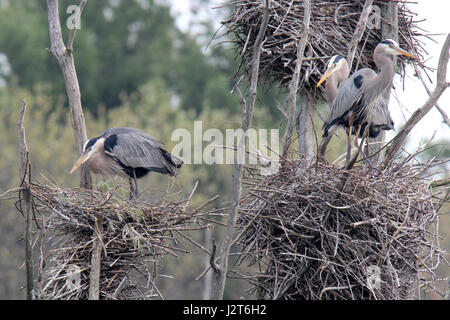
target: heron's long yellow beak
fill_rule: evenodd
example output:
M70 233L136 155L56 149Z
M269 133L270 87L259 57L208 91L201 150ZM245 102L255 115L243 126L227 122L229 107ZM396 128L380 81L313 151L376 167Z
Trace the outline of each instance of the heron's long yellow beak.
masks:
M317 84L317 88L318 87L329 77L334 73L334 68L331 68L327 70L326 73L325 73Z
M411 58L415 58L414 55L409 52L406 51L398 47L395 47L394 49L399 55L403 55L408 57Z
M77 170L88 158L88 153L86 152L84 152L76 162L70 172L70 174L71 174Z

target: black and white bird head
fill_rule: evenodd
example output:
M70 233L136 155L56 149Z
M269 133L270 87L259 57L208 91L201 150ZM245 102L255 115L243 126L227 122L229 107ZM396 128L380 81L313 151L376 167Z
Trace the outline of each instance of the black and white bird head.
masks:
M334 55L330 60L328 64L327 69L325 73L317 84L317 88L318 87L328 78L333 74L349 66L345 58L341 55Z
M104 144L105 138L101 137L97 138L95 138L87 140L84 144L83 147L83 152L79 159L76 162L72 168L70 172L70 174L71 174L77 170L80 166L88 161L94 156L102 149L104 149Z
M387 55L401 55L406 56L414 59L414 55L402 49L397 42L391 39L386 39L379 43L377 47L378 51L382 54Z

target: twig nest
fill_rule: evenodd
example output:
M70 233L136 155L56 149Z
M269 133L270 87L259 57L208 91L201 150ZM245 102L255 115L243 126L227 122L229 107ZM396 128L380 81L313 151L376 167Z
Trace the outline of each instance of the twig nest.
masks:
M250 187L249 192L242 200L241 213L238 223L238 240L244 251L240 261L259 265L258 271L249 277L259 298L274 299L409 299L416 297L421 286L426 284L420 274L423 270L432 273L442 253L438 243L438 216L435 209L438 204L433 202L429 183L419 178L424 166L404 166L388 172L359 167L346 171L332 166L300 160L295 162L284 162L278 174L263 178L256 175L257 171L248 168L245 180Z
M310 26L300 77L299 90L306 90L317 98L322 98L323 88L316 89L316 85L325 69L329 59L334 55L339 54L346 56L364 3L360 1L350 0L335 1L327 0L314 0L312 4L312 10ZM260 78L270 85L275 84L284 88L291 79L295 68L297 48L304 27L303 22L304 12L303 1L297 0L277 0L271 2L271 8L269 21L264 40L260 58ZM232 2L234 9L230 17L224 23L235 44L236 54L242 60L237 75L251 73L252 47L256 39L263 14L263 1L245 0L236 0ZM375 0L374 4L375 8L369 17L368 26L364 32L361 43L356 52L353 67L359 69L365 67L375 68L373 61L373 51L382 39L380 9L389 2L385 0ZM411 12L406 4L400 2L398 6L399 45L410 52L415 52L418 57L422 56L423 49L420 39L420 30L414 20L415 14Z
M176 256L190 252L176 240L181 232L202 229L208 226L204 219L211 213L198 210L188 210L187 208L191 199L169 199L165 197L156 203L135 202L126 200L119 195L116 189L108 193L81 189L63 189L53 185L31 184L30 190L35 207L43 220L39 223L45 234L46 243L51 245L47 256L41 256L41 265L36 295L38 299L87 299L89 295L89 275L91 263L93 237L95 220L103 217L102 255L100 279L100 299L148 299L162 296L155 284L159 259L168 254ZM184 234L180 238L189 239L188 235ZM46 250L42 246L41 255Z

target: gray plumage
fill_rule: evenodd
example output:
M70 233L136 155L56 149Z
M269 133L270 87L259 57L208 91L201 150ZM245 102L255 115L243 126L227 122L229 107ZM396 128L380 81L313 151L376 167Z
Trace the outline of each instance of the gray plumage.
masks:
M140 129L125 127L117 127L105 130L100 137L105 138L105 153L110 156L118 159L123 164L128 167L135 168L145 168L150 171L154 171L171 175L176 175L175 169L180 167L183 163L182 160L172 155L165 150L163 144L157 140L151 137ZM110 138L116 136L115 141Z
M387 105L381 94L372 94L366 84L378 74L369 68L365 68L357 71L349 78L340 84L338 93L331 105L330 115L323 125L324 131L324 136L328 136L328 132L334 125L348 127L349 117L351 113L355 118L355 126L369 123L370 127L371 137L378 135L380 129L388 130L393 129L394 124Z
M413 55L401 49L395 41L388 39L379 43L374 51L373 57L376 65L380 70L379 74L367 67L356 72L349 78L349 65L343 56L339 55L333 56L330 60L326 71L318 83L317 87L326 81L327 98L331 108L329 116L323 126L323 138L318 149L318 156L323 158L327 146L331 138L331 134L339 127L345 127L348 133L348 140L347 157L349 161L351 150L350 136L358 131L361 138L367 132L368 137L377 137L381 129L388 130L395 128L386 102L382 96L391 84L393 73L393 65L389 55L405 55L414 59Z
M83 153L73 167L71 173L75 171L80 165L85 164L92 172L102 175L117 175L129 178L131 191L130 198L131 200L133 193L136 198L138 193L137 179L142 178L150 172L156 172L173 176L176 175L176 169L181 167L183 163L182 160L172 155L165 149L163 144L139 129L126 127L118 127L105 130L100 136L86 141L83 147ZM131 181L135 181L133 187Z
M368 126L374 129L373 134L377 136L380 128L391 128L393 124L388 111L386 104L382 97L383 93L388 89L391 84L393 73L393 66L392 61L389 56L396 55L404 55L413 58L413 55L401 49L394 40L388 39L379 43L375 49L373 54L374 62L380 70L379 74L368 68L359 70L349 78L341 83L337 95L332 103L330 115L324 125L324 137L328 136L328 131L334 126L343 126L349 128L355 126L363 129ZM336 71L336 64L331 63L326 73L319 82L318 86ZM369 135L372 135L370 130L368 130Z

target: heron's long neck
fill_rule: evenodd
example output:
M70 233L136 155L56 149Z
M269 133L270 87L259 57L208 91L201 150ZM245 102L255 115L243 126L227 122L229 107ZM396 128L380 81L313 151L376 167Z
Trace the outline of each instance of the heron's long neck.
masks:
M345 64L340 70L333 74L327 79L326 84L327 99L329 104L332 104L338 93L338 84L342 81L346 80L348 78L349 74L349 68L347 64Z
M389 88L392 82L393 74L393 64L390 58L385 55L381 54L375 50L374 55L374 59L375 63L380 70L380 72L372 79L370 79L370 86L373 90L371 91L378 95L383 93L387 88Z
M337 83L338 85L336 74L333 74L327 79L326 84L327 102L331 105L338 93Z

